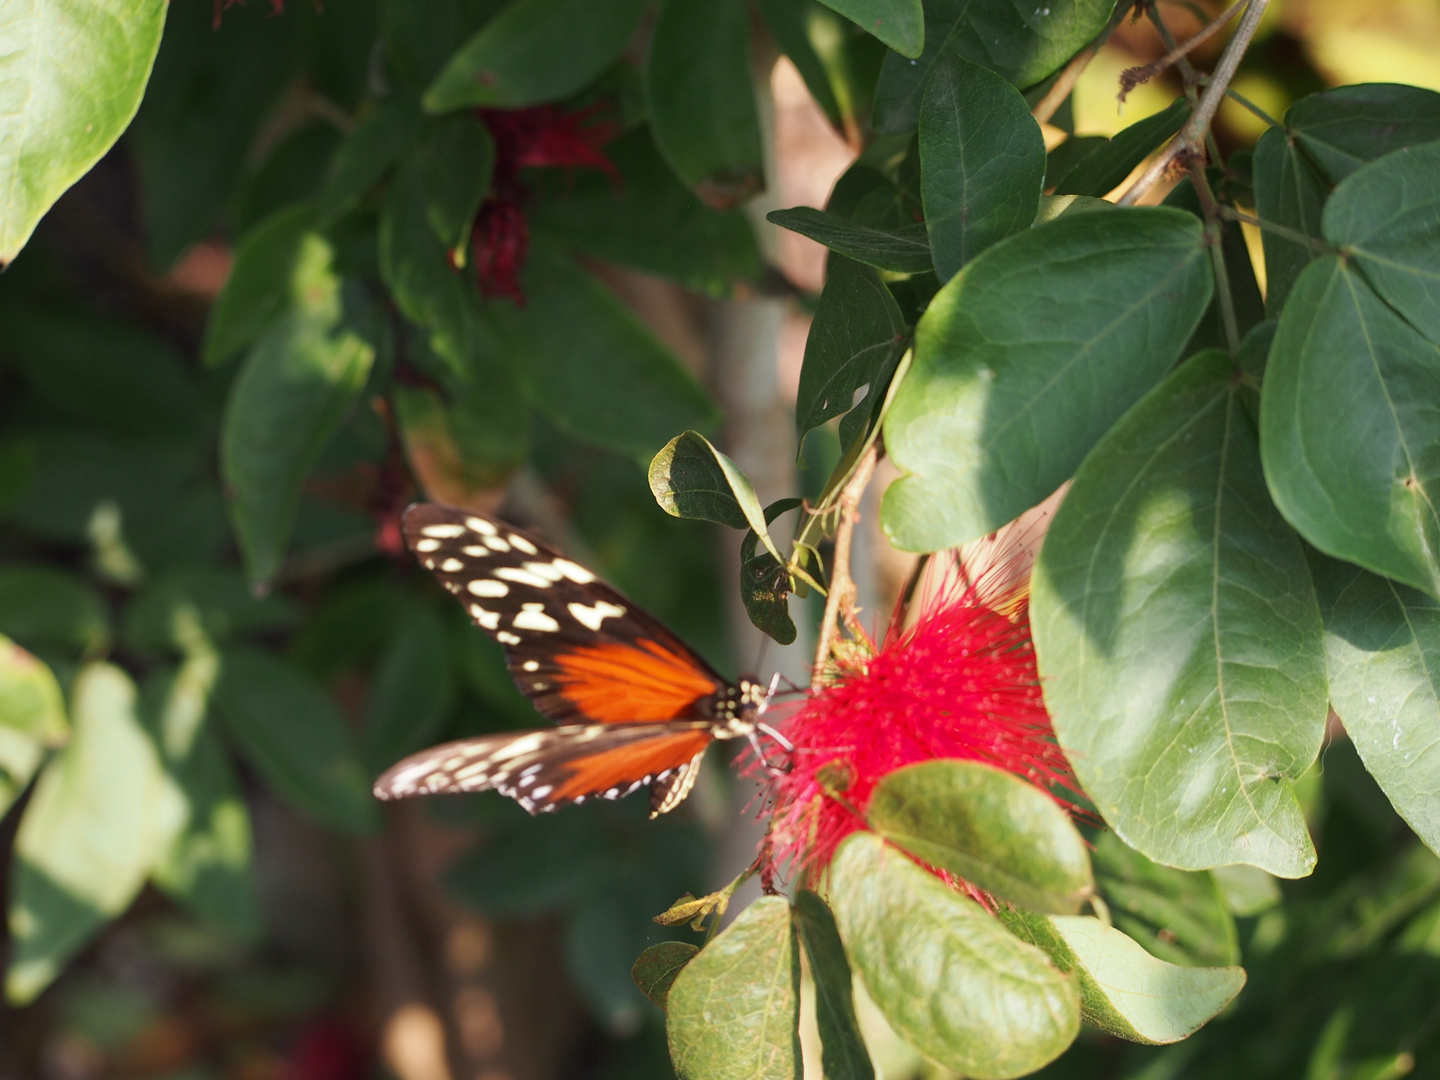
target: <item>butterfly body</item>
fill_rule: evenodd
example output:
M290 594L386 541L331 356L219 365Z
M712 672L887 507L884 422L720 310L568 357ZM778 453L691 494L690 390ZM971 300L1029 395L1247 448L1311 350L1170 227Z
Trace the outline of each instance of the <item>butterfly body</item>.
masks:
M423 794L497 789L533 813L595 798L615 799L649 785L652 816L672 810L691 790L704 752L712 741L754 736L766 698L766 687L748 678L730 684L654 617L537 538L490 516L435 504L419 504L406 511L405 538L418 558L463 605L476 625L504 648L511 676L537 709L559 726L461 740L412 755L391 768L375 784L375 794L384 800Z

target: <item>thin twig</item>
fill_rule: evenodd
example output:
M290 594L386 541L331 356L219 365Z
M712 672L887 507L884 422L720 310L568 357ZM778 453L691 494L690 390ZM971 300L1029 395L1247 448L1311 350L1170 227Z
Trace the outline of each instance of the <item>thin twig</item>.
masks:
M1205 26L1183 44L1176 46L1168 39L1166 43L1169 52L1157 61L1128 69L1122 73L1120 81L1121 88L1119 98L1122 103L1132 89L1162 73L1173 64L1178 64L1195 48L1210 38L1243 8L1249 0L1238 0L1232 6ZM1159 18L1152 5L1149 9L1153 20Z
M1205 80L1184 55L1179 55L1175 61L1176 68L1181 72L1185 96L1190 106L1192 114L1199 104L1199 94L1197 88ZM1178 46L1159 10L1158 3L1152 2L1147 5L1146 12L1166 47L1172 53L1177 52ZM1213 159L1218 165L1221 161L1219 148L1211 131L1206 131L1206 146ZM1124 87L1122 75L1122 89L1119 97L1122 102L1128 90Z
M1226 87L1226 95L1266 123L1270 127L1283 130L1283 124L1270 115L1252 101L1235 91L1230 87Z
M878 459L878 448L873 442L867 449L841 491L837 502L838 520L830 580L830 587L820 631L812 677L811 688L818 689L826 680L826 672L841 617L850 625L853 620L853 608L857 592L849 567L853 531L858 518L858 504L871 477Z
M1032 110L1032 115L1037 122L1044 123L1049 121L1068 97L1084 70L1118 27L1133 5L1118 4L1107 24L1093 41L1070 61L1054 83Z
M1232 357L1238 354L1240 338L1223 246L1222 217L1218 201L1210 187L1203 162L1192 159L1190 167L1191 180L1199 200L1206 223L1207 244L1210 248L1215 279L1216 297L1220 312L1227 349Z
M1338 248L1320 239L1244 212L1230 206L1221 206L1220 211L1221 216L1236 221L1250 224L1266 232L1270 232L1279 237L1327 254L1338 254Z
M1205 136L1228 86L1268 6L1269 0L1250 0L1245 13L1212 74L1205 92L1190 119L1145 172L1119 200L1119 205L1133 205L1179 163L1202 157Z

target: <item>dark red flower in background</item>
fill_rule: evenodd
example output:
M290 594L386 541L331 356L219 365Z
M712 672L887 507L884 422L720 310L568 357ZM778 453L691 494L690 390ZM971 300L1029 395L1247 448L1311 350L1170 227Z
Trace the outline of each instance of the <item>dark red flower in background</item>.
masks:
M1079 795L1079 785L1055 739L1041 693L1028 619L1028 565L1017 581L1006 572L1014 567L975 568L953 557L935 587L922 591L921 611L913 626L902 628L900 611L874 655L842 664L837 681L811 694L791 715L785 732L795 745L791 770L777 777L773 785L774 808L768 841L773 862L811 879L823 872L843 838L864 826L853 811L864 811L879 780L902 766L938 759L982 761L1032 781L1068 805Z
M528 192L520 178L521 169L538 167L595 168L617 177L615 167L599 149L619 132L619 124L594 119L602 105L570 114L550 105L518 110L479 110L495 142L495 163L491 189L478 214L471 240L481 290L486 296L507 297L523 307L524 299L519 280L530 240L524 210Z

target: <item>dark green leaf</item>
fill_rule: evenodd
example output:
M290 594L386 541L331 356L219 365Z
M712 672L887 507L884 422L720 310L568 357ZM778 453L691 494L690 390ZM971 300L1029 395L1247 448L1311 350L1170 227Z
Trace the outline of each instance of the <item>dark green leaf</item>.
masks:
M472 113L462 113L438 121L418 151L417 160L427 218L436 236L452 253L454 262L463 266L472 227L482 200L489 189L495 161L495 145L487 127Z
M1253 160L1253 175L1257 213L1261 219L1320 240L1321 211L1331 186L1305 155L1301 154L1281 130L1272 129L1265 132L1257 143ZM1278 317L1301 271L1321 253L1311 247L1266 230L1262 234L1267 279L1266 310L1271 317Z
M135 713L137 691L127 675L116 667L97 663L83 669L72 688L73 739L39 778L16 837L9 923L12 937L5 992L13 1004L29 1003L58 973L61 966L107 922L123 912L138 893L158 857L165 821L174 807L167 803L163 772L154 749Z
M239 235L247 232L265 218L298 202L312 202L320 197L330 161L342 142L342 135L332 123L316 119L290 134L269 152L258 167L247 176L233 197L228 214L230 227Z
M1115 188L1152 152L1178 131L1189 117L1190 105L1182 96L1164 110L1127 127L1080 159L1055 182L1054 193L1102 197Z
M805 207L773 211L766 215L766 220L810 238L840 254L878 269L901 273L924 273L932 268L931 255L925 223L919 221L890 231L855 223L836 214Z
M326 271L332 252L327 242L313 231L317 211L312 203L303 203L281 209L248 232L239 243L229 276L210 313L201 353L204 364L215 367L253 344L291 308L297 293Z
M716 421L716 406L671 352L658 342L630 311L591 276L568 259L536 246L530 253L523 283L527 303L522 311L502 302L489 306L490 319L502 332L502 341L531 402L559 428L580 441L635 455L652 456L678 428L708 427ZM585 327L584 335L575 334L575 327Z
M649 470L650 487L659 505L672 516L710 521L736 528L748 528L754 531L769 552L778 559L779 555L768 535L766 516L750 482L734 463L697 432L686 431L669 442L652 460Z
M1128 936L1092 917L1049 916L1002 909L999 915L1016 935L1044 950L1061 971L1076 974L1080 991L1082 1019L1106 1033L1134 1042L1153 1044L1173 1043L1189 1037L1228 1004L1245 985L1245 972L1239 967L1201 968L1176 966L1154 958Z
M655 142L677 176L706 203L721 210L733 207L764 187L763 160L759 123L752 85L748 38L749 11L743 0L664 0L654 27L645 74L646 98Z
M457 51L424 95L425 110L436 113L481 106L514 109L563 99L586 86L614 62L629 41L647 5L645 0L609 0L603 4L587 0L514 0Z
M719 212L707 206L678 181L657 150L648 128L640 128L605 144L604 151L619 173L620 180L594 169L563 175L557 173L545 199L538 200L530 216L534 230L599 258L654 274L712 295L727 295L737 280L751 280L759 275L761 263L752 226L741 211Z
M927 864L952 873L1003 900L1027 909L1060 914L1077 912L1095 888L1084 841L1068 815L1046 792L1019 777L979 762L942 760L907 766L888 774L874 790L865 816L873 831Z
M1322 220L1323 235L1353 258L1367 282L1394 310L1433 342L1440 342L1440 193L1433 182L1440 164L1440 141L1395 151L1354 171L1335 190L1325 208ZM1440 94L1432 95L1440 103Z
M790 575L785 566L769 551L756 555L759 538L753 529L748 529L740 545L740 592L747 615L754 625L782 645L793 644L797 633L795 624L789 613ZM791 498L778 500L765 508L764 519L767 525L783 514L802 505L802 500Z
M1057 0L1041 7L1018 5L1007 0L924 0L924 48L916 61L894 53L886 56L875 93L874 124L877 131L886 134L912 130L917 124L923 90L934 66L943 55L952 54L988 68L1018 87L1032 86L1057 69L1100 32L1115 5L1109 0Z
M79 654L96 654L104 651L110 640L109 618L103 598L73 574L52 566L12 562L0 568L0 632L29 647L57 647Z
M1048 707L1061 742L1088 797L1124 841L1162 863L1194 870L1243 861L1284 877L1304 876L1314 867L1315 853L1292 784L1314 761L1323 737L1327 700L1320 615L1300 545L1272 507L1265 488L1254 427L1239 398L1239 384L1228 356L1215 350L1192 357L1126 415L1087 457L1049 528L1033 582L1032 623Z
M832 125L844 133L846 116L837 98L825 61L817 50L811 30L815 10L819 7L817 0L757 0L757 7L774 42L796 67L812 96Z
M903 56L913 58L920 57L925 41L924 13L920 0L825 0L827 6L847 17L860 27Z
M850 961L856 966L872 999L896 1033L937 1064L977 1080L1002 1080L1032 1072L1059 1055L1074 1040L1079 1028L1079 999L1075 981L1058 972L1041 951L1016 939L976 902L946 885L875 836L864 832L851 835L841 846L831 868L831 899Z
M1351 566L1326 560L1316 582L1326 600L1326 645L1332 702L1366 767L1416 834L1432 848L1440 852L1440 805L1434 794L1440 787L1440 672L1440 606L1433 598Z
M800 969L789 905L783 896L766 896L754 902L683 968L667 995L667 1031L673 1064L679 1080L800 1080L801 1052L798 1031Z
M6 106L0 119L0 252L0 269L10 262L25 244L38 221L62 193L102 157L129 124L139 106L160 42L168 6L165 0L144 0L121 6L28 5L9 9L0 30L0 55L6 59Z
M371 679L362 730L363 757L371 772L378 774L401 758L434 742L449 713L456 691L443 624L431 605L416 600L405 606L390 627L389 635Z
M396 94L377 101L345 137L332 158L320 199L323 220L329 222L336 220L360 202L409 151L419 136L422 118L417 103L411 98Z
M796 431L800 441L812 429L851 409L856 391L875 380L900 347L907 327L892 295L873 269L838 255L829 256L825 284L806 343L796 400Z
M328 695L293 666L260 651L236 648L225 651L212 699L242 753L266 781L304 813L318 821L350 833L368 832L379 818L369 788L369 778L354 749L344 719Z
M464 904L488 916L529 918L560 911L583 902L601 882L610 856L601 823L592 815L541 815L529 819L513 817L493 836L455 862L445 874L445 884Z
M679 973L698 952L698 947L688 942L666 941L649 947L639 956L631 970L632 977L636 985L646 997L662 1010L666 1008L668 993Z
M1092 857L1097 884L1117 928L1161 960L1184 966L1223 966L1236 964L1241 959L1234 919L1212 873L1183 871L1157 864L1125 844L1114 833L1106 831L1097 838Z
M1440 139L1440 92L1391 82L1341 86L1300 99L1286 112L1285 125L1292 138L1333 184L1342 181L1362 165L1400 148Z
M833 914L817 893L802 889L796 893L793 915L815 984L817 1025L821 1040L823 1069L826 1080L873 1080L875 1071L860 1032L854 1006L851 971Z
M989 245L1031 225L1036 216L1046 164L1044 139L1019 91L989 71L950 54L938 60L922 99L919 129L923 207L936 272L942 284Z
M22 792L41 761L45 747L62 744L70 734L64 701L58 682L48 666L4 636L0 634L0 816L4 815L18 795Z
M1046 174L1044 182L1047 188L1053 188L1064 180L1069 171L1094 150L1109 143L1109 139L1103 135L1081 136L1072 135L1048 153L1046 163Z
M348 299L330 264L331 248L313 233L293 281L292 308L262 335L245 360L228 398L221 439L222 472L231 492L231 513L251 581L268 582L280 567L299 508L303 482L363 388L375 356L375 347L347 321L345 307Z
M189 649L188 635L198 629L210 640L221 641L240 635L282 629L295 623L299 608L288 596L277 594L258 597L248 587L241 573L233 567L196 566L176 569L144 586L125 608L124 637L126 647L144 655Z
M906 475L886 491L881 524L892 541L906 550L939 550L991 532L1049 496L1074 470L1094 443L1174 362L1209 301L1213 286L1209 258L1201 241L1201 222L1180 211L1158 208L1067 215L1007 238L974 260L936 295L917 327L914 366L900 388L885 425L887 450Z
M1422 336L1381 301L1354 267L1329 255L1311 264L1301 275L1282 314L1269 357L1261 406L1261 427L1266 479L1277 506L1301 535L1320 550L1440 596L1440 440L1437 436L1436 403L1440 401L1440 346Z

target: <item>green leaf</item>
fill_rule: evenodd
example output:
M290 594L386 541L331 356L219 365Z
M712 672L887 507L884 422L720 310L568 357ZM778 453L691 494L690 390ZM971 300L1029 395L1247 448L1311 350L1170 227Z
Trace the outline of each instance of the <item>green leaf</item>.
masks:
M337 220L360 202L412 148L420 134L422 115L416 102L407 96L396 94L377 101L346 136L332 157L320 198L322 221L328 223Z
M468 505L478 494L502 487L510 475L525 462L530 446L532 414L508 368L493 362L486 365L492 377L465 383L455 380L450 402L430 388L396 385L391 388L391 400L408 461L426 494L433 500L452 505Z
M491 304L487 311L530 401L560 429L577 440L635 456L651 457L676 428L710 427L718 419L715 403L681 364L608 290L571 260L536 246L530 252L523 283L527 303L522 311L506 303ZM574 333L576 327L585 327L584 335Z
M1067 215L1007 238L971 262L936 295L917 327L914 366L900 388L885 424L886 445L896 465L907 474L887 490L882 505L882 526L893 543L906 550L936 551L991 532L1049 496L1075 469L1093 445L1129 407L1172 366L1211 298L1212 275L1198 220L1180 211L1158 208Z
M619 174L619 180L598 170L575 170L567 174L536 174L536 187L550 178L545 197L538 199L530 213L534 231L601 259L654 274L711 295L728 295L737 280L754 280L760 273L761 261L752 225L741 211L721 212L708 207L677 179L656 148L648 127L642 127L608 142L603 149Z
M1179 130L1189 117L1190 107L1186 98L1180 97L1164 110L1125 128L1103 144L1092 149L1056 180L1053 192L1058 195L1069 194L1102 197L1122 183L1145 158Z
M443 624L431 604L415 600L403 607L391 627L370 682L362 730L363 757L371 772L377 774L403 757L434 743L454 704L456 689Z
M667 1031L673 1065L679 1080L800 1080L801 1052L798 1033L800 968L789 904L782 896L766 896L754 902L684 967L671 986L667 998Z
M784 564L768 551L756 555L759 538L753 529L748 529L740 545L740 593L747 615L753 624L782 645L789 645L796 640L797 630L788 608L791 581L789 572ZM802 500L790 498L778 500L765 508L764 519L768 526L780 515L802 505Z
M837 214L806 207L768 212L766 220L807 237L844 256L881 270L910 274L923 273L932 269L932 258L925 223L917 222L889 230L856 223Z
M936 272L942 284L987 247L1011 234L1030 227L1038 210L1046 159L1043 137L1019 91L988 70L949 54L938 61L923 96L919 125L919 144L924 211Z
M445 884L463 903L485 915L500 918L527 918L559 912L585 902L603 880L609 855L603 824L592 815L542 815L529 818L511 818L507 824L457 860L445 873Z
M1152 956L1128 936L1092 917L1050 916L1002 910L1001 918L1018 936L1044 950L1061 972L1074 972L1078 979L1083 1020L1107 1033L1129 1041L1154 1045L1172 1043L1187 1038L1221 1011L1242 990L1247 977L1240 967L1199 968L1174 966Z
M488 22L454 54L426 92L423 105L432 114L479 106L513 109L564 99L588 85L617 59L632 36L647 5L645 0L611 0L601 4L588 0L515 0Z
M1252 167L1257 212L1260 218L1319 241L1322 206L1331 186L1321 173L1281 130L1269 129L1257 141ZM1279 316L1299 275L1320 251L1265 229L1262 234L1267 279L1266 312L1271 318Z
M847 118L853 122L853 111L848 115L842 108L825 61L816 46L814 30L818 5L815 0L757 0L756 6L772 38L782 53L795 65L811 95L834 127L843 134L846 129Z
M1092 857L1098 887L1117 928L1161 960L1184 966L1224 966L1238 963L1240 954L1234 918L1213 872L1186 872L1155 863L1127 845L1109 830L1097 837Z
M636 985L647 998L662 1010L666 1008L669 991L680 972L699 951L698 947L688 942L664 941L649 947L639 956L631 970L632 977Z
M821 1040L823 1070L826 1080L874 1080L875 1070L860 1032L853 999L851 971L833 914L817 893L802 889L796 893L793 912L795 922L815 984L817 1025Z
M888 774L874 790L866 814L868 825L879 835L929 865L950 872L1008 902L1027 909L1060 914L1075 913L1095 889L1085 843L1067 813L1042 789L1002 770L974 761L940 760L904 767Z
M81 654L96 654L104 651L110 640L109 616L103 599L94 589L69 572L49 565L13 563L0 567L0 632L30 647L57 647Z
M4 636L0 634L0 817L5 814L15 799L25 788L41 761L45 747L60 745L68 738L69 728L63 697L57 680L48 666Z
M345 306L355 307L356 295L346 295L331 266L331 248L325 240L313 235L293 280L292 308L262 335L246 357L228 397L221 437L221 466L231 497L230 510L251 582L267 583L279 569L298 513L303 483L364 386L375 356L375 347L348 321Z
M1440 342L1440 194L1433 183L1440 160L1440 141L1399 150L1357 169L1335 189L1321 217L1323 234L1352 258L1376 293L1432 342Z
M192 645L187 636L197 631L214 642L242 635L285 629L295 623L300 610L290 597L276 593L261 597L252 593L239 570L229 566L191 566L178 568L146 584L126 606L123 639L126 647L142 655L187 651Z
M646 102L656 144L676 175L707 204L721 210L736 206L764 187L763 160L759 122L752 86L748 35L749 11L743 0L664 0L654 26L645 73Z
M279 210L249 231L237 246L230 274L210 313L201 354L204 365L215 367L252 345L290 310L297 296L326 274L332 252L327 242L313 230L317 215L314 204L305 202Z
M910 58L921 56L925 37L924 13L920 0L825 0L827 6L843 15L901 55Z
M1320 748L1328 709L1319 611L1300 545L1267 499L1254 430L1229 358L1213 350L1193 357L1134 407L1088 455L1050 526L1033 581L1032 624L1047 702L1058 738L1093 804L1125 842L1157 861L1190 870L1244 862L1283 877L1301 877L1314 868L1315 853L1291 783L1312 764Z
M976 1080L1004 1080L1034 1071L1061 1054L1074 1039L1079 1029L1079 1002L1076 982L1057 971L1041 951L1016 939L977 903L946 885L872 834L859 832L844 840L831 867L831 899L849 958L861 974L870 995L893 1030L935 1063Z
M1265 473L1275 504L1302 536L1320 550L1440 596L1440 427L1440 346L1422 336L1375 295L1357 269L1330 255L1311 264L1300 276L1282 314L1268 360L1260 416Z
M907 327L892 294L872 268L832 254L827 261L826 280L806 343L797 393L796 428L800 441L812 429L850 410L857 390L874 382L902 345Z
M1034 224L1039 225L1064 215L1083 213L1099 210L1115 209L1117 205L1102 199L1073 195L1042 195L1039 209Z
M1390 83L1369 83L1336 87L1298 100L1286 113L1285 126L1290 137L1333 183L1341 182L1362 165L1400 148L1440 139L1440 93L1415 86Z
M1273 876L1256 867L1240 864L1212 868L1210 873L1226 904L1235 915L1243 918L1256 916L1274 907L1281 902L1282 896L1278 882Z
M495 161L495 145L488 129L476 115L463 113L439 120L417 152L417 161L427 217L436 236L452 253L452 260L463 266L472 227L484 196L490 187Z
M719 451L698 432L687 431L673 439L653 458L649 470L650 488L661 508L673 516L714 522L736 528L750 528L777 561L781 557L768 535L766 518L752 485L731 459Z
M276 791L311 818L349 833L366 833L378 823L378 814L370 793L369 778L354 749L344 719L328 695L288 663L256 650L234 647L223 652L220 674L212 699L244 756Z
M1092 151L1109 143L1109 138L1100 135L1078 136L1072 134L1047 154L1045 184L1046 188L1053 188L1062 182L1067 174Z
M1434 598L1346 564L1324 560L1315 576L1326 607L1326 647L1332 703L1366 767L1402 817L1427 845L1440 852L1440 805L1434 794L1440 787L1440 606Z
M81 4L34 3L8 9L0 33L0 175L0 270L16 256L48 208L105 154L129 124L139 106L161 40L168 4L163 0L96 0Z
M1018 5L1007 0L924 0L924 49L915 61L896 53L886 55L875 94L874 124L877 131L887 135L916 128L924 88L933 68L943 55L955 55L989 69L1019 88L1032 86L1060 67L1101 31L1114 6L1111 0L1057 0L1039 8Z
M128 676L116 667L95 663L80 671L72 691L73 738L40 777L16 835L10 913L11 947L6 994L15 1005L29 1003L104 924L122 913L137 895L158 856L161 841L181 809L168 794L156 752L136 715L136 691Z

